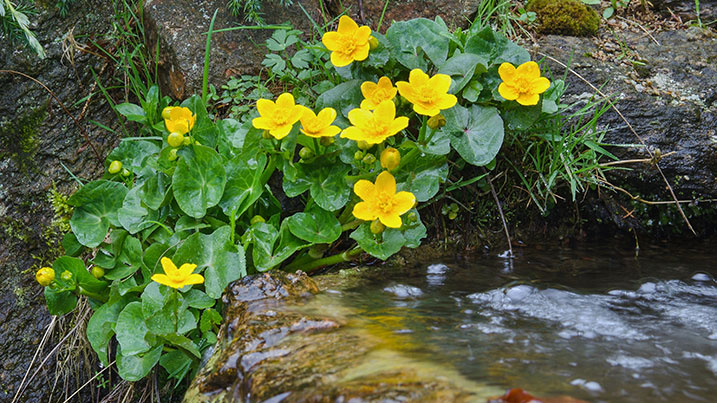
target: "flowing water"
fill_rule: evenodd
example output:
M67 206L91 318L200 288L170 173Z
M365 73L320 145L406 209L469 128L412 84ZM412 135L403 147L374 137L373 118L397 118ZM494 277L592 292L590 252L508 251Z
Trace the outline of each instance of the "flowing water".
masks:
M566 395L593 402L660 402L717 401L717 252L717 248L642 249L637 257L634 250L603 244L592 248L569 249L547 248L520 249L512 259L493 255L421 265L409 273L394 274L386 267L385 277L352 289L325 293L320 301L323 306L335 305L350 308L349 325L372 332L389 349L418 360L437 363L452 369L470 381L502 388L520 387L534 395L543 397Z

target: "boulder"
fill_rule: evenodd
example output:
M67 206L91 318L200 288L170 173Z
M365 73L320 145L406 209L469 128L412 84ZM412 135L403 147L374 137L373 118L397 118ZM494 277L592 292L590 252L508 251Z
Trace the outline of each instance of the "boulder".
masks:
M383 14L383 19L381 23L380 32L384 34L393 21L403 21L420 17L432 19L439 15L450 28L467 27L473 20L480 4L481 0L453 0L449 1L435 0L418 1L414 0L392 0L387 2L384 0L347 0L339 2L328 2L327 4L332 14L337 15L342 12L341 5L347 10L348 15L376 30ZM388 2L385 13L382 12ZM361 2L363 7L358 7Z

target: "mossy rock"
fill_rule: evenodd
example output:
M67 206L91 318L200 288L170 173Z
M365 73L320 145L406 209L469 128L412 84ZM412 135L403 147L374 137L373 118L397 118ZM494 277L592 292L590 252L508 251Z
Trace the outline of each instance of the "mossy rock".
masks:
M596 34L600 22L600 18L596 11L585 4L578 0L531 0L527 6L527 11L536 12L537 31L544 34L555 34L573 36L592 36Z

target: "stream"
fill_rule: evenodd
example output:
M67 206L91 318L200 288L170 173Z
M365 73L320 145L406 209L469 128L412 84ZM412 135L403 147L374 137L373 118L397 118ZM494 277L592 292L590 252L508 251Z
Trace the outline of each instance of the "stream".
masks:
M456 372L468 381L501 389L520 387L538 397L568 396L592 402L658 402L713 401L717 388L717 251L708 247L674 248L658 247L636 250L613 243L571 249L552 247L519 248L512 259L496 252L482 256L423 264L410 271L395 271L386 266L385 276L353 288L325 291L316 302L326 314L334 306L340 307L348 327L371 333L383 351L397 351L420 362L439 364Z

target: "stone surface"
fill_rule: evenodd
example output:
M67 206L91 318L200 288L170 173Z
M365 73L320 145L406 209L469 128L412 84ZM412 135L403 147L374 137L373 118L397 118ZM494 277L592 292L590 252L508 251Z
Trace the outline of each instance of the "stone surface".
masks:
M372 333L370 321L351 323L362 318L349 308L333 304L318 290L336 292L367 280L362 276L336 275L311 279L302 273L294 274L272 272L246 278L234 283L223 298L227 311L214 352L192 383L184 398L185 402L220 402L263 401L362 401L476 401L477 395L488 396L496 390L468 381L453 368L413 359L392 339L393 335L378 331Z
M51 264L58 251L58 227L52 225L53 211L47 196L54 183L60 193L69 194L78 186L62 165L85 181L102 173L103 166L86 143L75 123L39 84L19 75L2 72L0 76L0 193L0 274L3 279L0 286L0 402L12 400L50 319L45 304L42 289L34 280L34 268ZM39 80L53 91L86 130L99 152L104 154L117 140L114 135L89 123L90 118L109 127L116 127L116 117L95 87L91 69L101 76L110 74L112 69L105 58L71 48L65 52L62 39L72 32L80 45L89 44L89 38L100 41L99 34L111 30L112 3L102 0L79 0L73 3L67 16L62 18L52 2L36 2L40 14L31 16L32 28L47 53L47 59L41 60L25 46L8 46L6 39L0 35L0 69L19 71ZM54 401L63 390L55 389L53 399L50 392L56 375L45 370L39 373L19 400L23 402ZM44 357L52 348L57 340L53 337L38 357ZM77 378L67 380L68 388L79 387L80 373ZM53 355L43 367L54 371L55 362ZM65 383L64 375L59 374L58 385ZM94 91L89 103L82 99Z
M696 20L697 8L695 0L650 0L653 10L666 17L673 15L677 15L685 22L692 20ZM704 24L717 19L717 0L699 0L700 15Z
M714 85L717 81L717 38L713 32L691 28L683 31L666 31L655 34L653 39L641 33L622 32L618 34L631 53L624 58L620 57L621 49L593 39L550 36L541 39L535 49L539 59L544 53L566 63L572 58L572 69L598 88L605 83L601 90L613 99L616 105L651 150L674 154L661 158L659 165L680 199L717 198L717 90ZM625 165L633 170L616 170L606 173L610 181L648 200L672 200L663 180L653 165L637 163ZM599 127L607 129L606 144L639 144L640 142L615 112L610 110L600 118ZM572 74L567 74L568 89L564 101L584 103L594 92L588 85ZM622 160L650 158L644 147L630 146L609 148ZM545 60L555 76L563 75L564 68L549 60ZM641 61L644 65L626 63L631 58Z
M214 12L218 10L214 26L215 30L245 25L242 16L233 16L227 8L227 0L146 0L144 9L145 23L149 49L155 49L159 41L159 75L162 92L178 99L183 99L192 95L201 93L206 42L208 29ZM266 52L264 43L274 31L268 29L244 29L214 33L212 37L209 76L210 82L217 86L225 83L230 76L245 74L257 74L262 68L261 62ZM298 0L288 7L284 7L274 1L263 1L262 7L266 24L281 24L289 22L295 27L305 32L310 32L311 23L298 5L302 5L314 21L319 21L320 13L316 2L308 0Z

